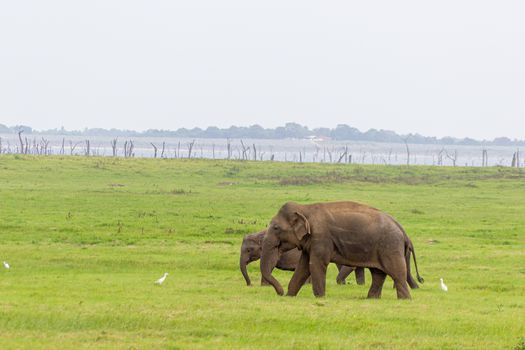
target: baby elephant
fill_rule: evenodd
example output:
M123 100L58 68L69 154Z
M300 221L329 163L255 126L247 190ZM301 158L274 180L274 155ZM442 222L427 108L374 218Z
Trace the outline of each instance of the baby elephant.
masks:
M246 235L243 239L240 256L240 269L247 285L251 286L251 281L247 272L247 265L252 262L260 259L262 248L262 242L266 233L266 229L257 233ZM279 257L274 267L283 270L290 271L294 271L300 259L301 253L297 248L283 252L279 252ZM355 268L338 264L337 265L339 272L336 280L338 284L346 284L346 278ZM364 270L363 268L356 268L355 271L357 284L365 284ZM270 284L263 278L261 278L261 285L265 285Z

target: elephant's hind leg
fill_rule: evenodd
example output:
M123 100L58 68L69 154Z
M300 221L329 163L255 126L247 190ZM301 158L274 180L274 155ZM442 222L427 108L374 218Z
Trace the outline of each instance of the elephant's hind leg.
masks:
M394 277L394 283L397 293L397 298L400 299L411 299L411 297L409 289L407 284L406 279Z
M386 273L380 270L375 268L371 268L370 270L372 275L372 283L368 293L368 298L374 298L378 299L381 297L382 289L386 277Z
M400 256L402 257L385 260L384 265L386 268L385 270L388 275L391 276L394 281L394 286L396 289L398 299L411 299L411 297L407 282L407 270L405 261L404 257Z

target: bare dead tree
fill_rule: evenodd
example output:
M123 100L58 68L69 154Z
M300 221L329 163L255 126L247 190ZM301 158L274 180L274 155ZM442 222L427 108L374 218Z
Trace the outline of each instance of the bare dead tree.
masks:
M50 149L48 150L49 145L50 141L42 137L41 144L41 152L43 148L43 154L45 155L49 155L51 150Z
M346 145L345 147L341 153L341 154L337 162L337 163L341 163L341 162L344 158L346 163L347 162L348 148Z
M254 142L253 147L253 160L256 161L257 159L257 150Z
M154 158L157 158L157 148L155 144L151 143L149 143L153 146L154 150Z
M23 130L20 130L18 133L18 135L20 143L20 153L23 154L24 154L24 145L21 135L23 132Z
M124 158L131 157L135 154L133 154L134 144L132 140L126 140L124 144Z
M231 141L228 137L227 140L227 157L228 161L230 159L232 154Z
M453 163L454 168L456 165L457 157L458 155L457 150L454 150L454 153L450 154L449 155L448 151L445 151L446 157L450 159Z
M61 145L60 154L63 155L64 155L65 151L65 138L63 137L62 143Z
M259 160L262 161L263 161L263 159L265 152L259 152Z
M188 159L191 158L192 151L195 143L195 140L192 140L192 142L188 143Z
M341 163L341 162L345 156L345 152L344 151L342 152L341 153L337 161L337 163Z
M0 136L0 154L2 154L3 150L2 143L2 139Z
M89 140L85 140L85 156L90 156L91 151L90 148L90 142Z
M482 167L484 167L488 166L488 153L486 149L483 149L482 152Z
M74 144L73 143L70 139L69 141L70 149L70 155L73 155L73 153L75 149L81 142L78 142Z
M134 157L134 151L133 153L134 147L134 143L131 139L129 142L129 147L128 156L130 157Z
M407 166L411 165L410 164L410 150L408 144L408 140L410 136L405 137L407 138L403 138L404 143L406 148L407 156Z
M247 153L249 149L249 147L247 148L244 144L241 138L240 143L241 141L242 151L242 160L248 160L248 156Z
M329 162L332 163L332 152L328 149L326 149L327 152L329 156Z
M212 144L212 159L215 159L215 144Z
M164 158L165 148L165 141L163 141L162 145L161 158Z
M181 144L179 140L178 142L176 154L176 158L181 158L180 152Z
M110 143L112 148L112 156L115 157L117 156L117 138L113 139Z

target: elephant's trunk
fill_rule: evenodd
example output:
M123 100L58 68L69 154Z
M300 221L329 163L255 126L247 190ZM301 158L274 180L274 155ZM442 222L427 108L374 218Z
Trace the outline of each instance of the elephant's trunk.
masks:
M240 261L240 269L243 276L246 282L247 286L249 286L251 285L251 281L247 272L247 265L249 261L248 257L243 254L241 254Z
M281 285L272 275L272 270L277 264L279 257L279 252L278 245L279 241L275 238L267 235L263 242L261 258L260 266L262 277L270 283L274 288L279 295L284 295L284 291Z

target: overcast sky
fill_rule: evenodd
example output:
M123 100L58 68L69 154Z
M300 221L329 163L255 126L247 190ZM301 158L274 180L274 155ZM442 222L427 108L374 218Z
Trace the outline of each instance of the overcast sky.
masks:
M26 124L38 129L56 128L113 127L132 129L195 127L261 124L265 127L275 127L291 121L312 127L348 124L364 131L370 128L387 129L402 133L417 132L425 135L488 138L503 136L525 139L525 1L482 1L478 0L404 1L213 0L165 1L110 0L95 1L17 0L0 2L0 124Z

